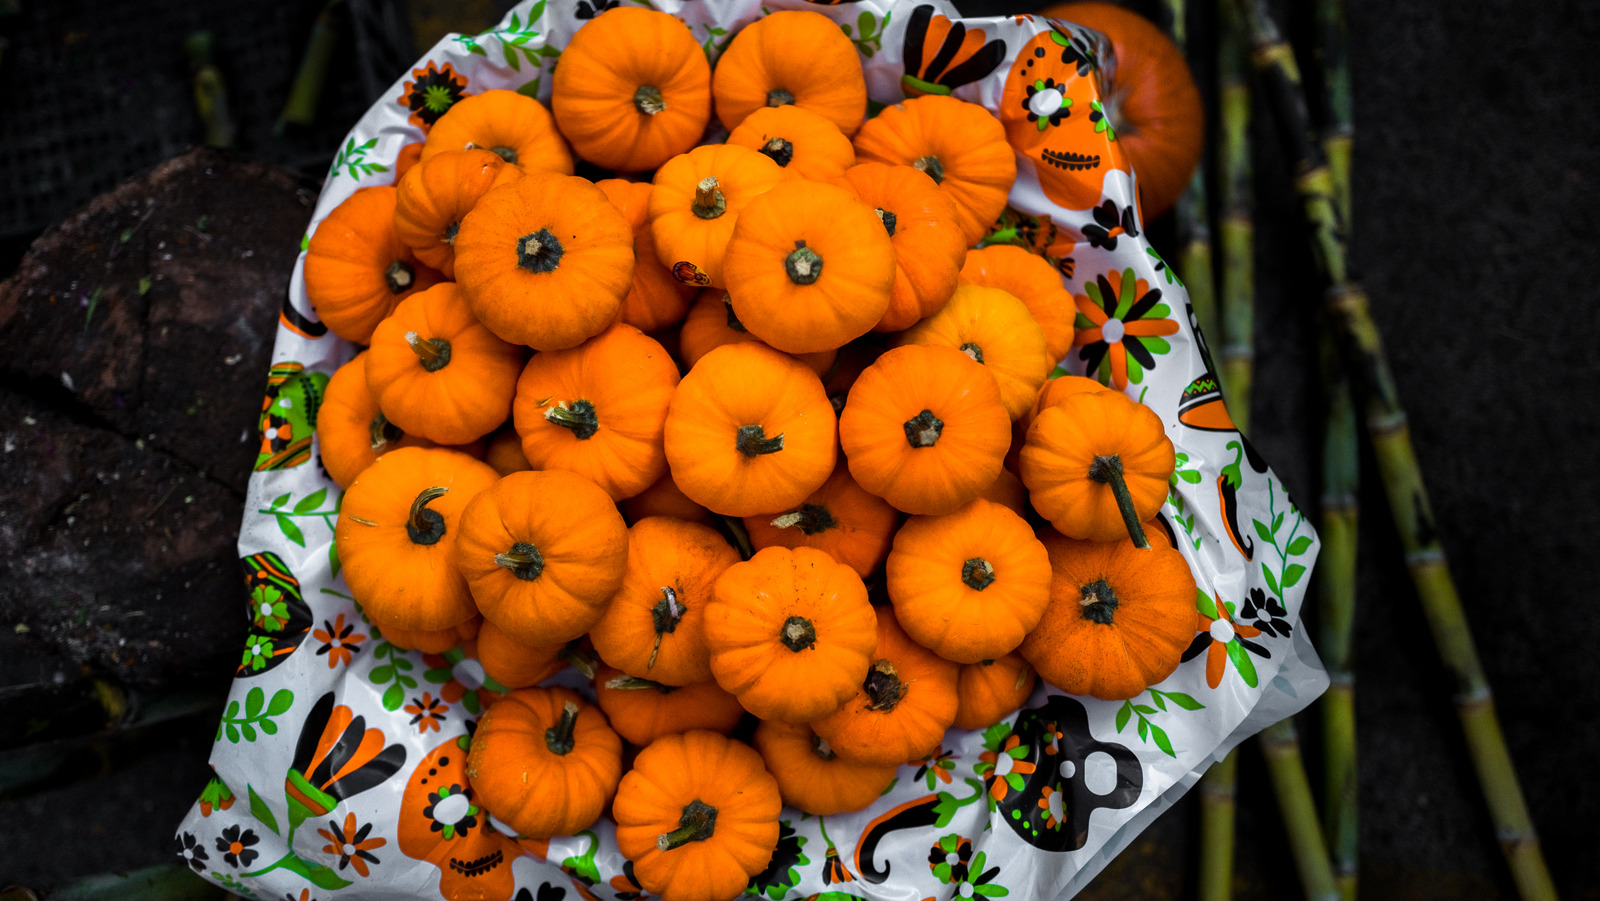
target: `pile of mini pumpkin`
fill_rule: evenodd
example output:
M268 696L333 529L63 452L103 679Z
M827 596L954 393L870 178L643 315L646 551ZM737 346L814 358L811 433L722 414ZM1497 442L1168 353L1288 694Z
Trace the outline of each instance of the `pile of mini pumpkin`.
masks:
M770 860L782 803L820 815L865 808L888 787L898 766L937 752L948 728L982 729L1020 708L1039 679L1067 693L1128 699L1171 673L1196 630L1194 578L1154 517L1166 497L1175 451L1151 410L1084 377L1047 378L1073 344L1073 301L1049 262L1013 245L973 249L1004 208L1016 167L1000 123L985 108L944 95L915 97L868 118L863 72L851 41L822 14L773 12L736 34L714 72L683 22L659 11L616 7L584 24L559 59L551 105L499 89L460 99L413 149L396 185L358 189L317 227L304 262L305 289L325 325L365 349L333 376L318 423L322 463L345 492L335 535L350 593L390 643L436 653L460 646L479 660L498 694L473 736L468 771L476 798L500 823L528 840L578 832L610 809L619 845L642 888L666 898L734 898ZM592 675L595 700L538 684L571 663ZM592 182L574 175L574 156L627 176ZM701 144L715 111L727 141Z

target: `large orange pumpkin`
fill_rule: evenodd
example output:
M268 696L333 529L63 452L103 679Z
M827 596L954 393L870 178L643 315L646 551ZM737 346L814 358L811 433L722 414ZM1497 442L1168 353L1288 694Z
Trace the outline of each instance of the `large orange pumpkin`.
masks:
M853 42L827 17L811 11L780 10L759 18L738 33L720 58L713 77L713 92L718 118L731 133L755 110L792 104L830 120L847 136L855 135L866 114L867 94L864 74Z
M309 241L303 270L308 298L322 323L338 336L358 344L369 343L374 328L405 298L440 281L442 276L419 261L412 250L401 241L394 226L397 191L392 185L360 189L340 203L318 226Z

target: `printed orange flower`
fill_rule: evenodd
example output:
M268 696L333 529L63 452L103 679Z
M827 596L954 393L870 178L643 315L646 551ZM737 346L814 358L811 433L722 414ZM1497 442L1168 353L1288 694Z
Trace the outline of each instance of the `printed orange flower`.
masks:
M1081 348L1079 356L1085 363L1087 372L1116 390L1124 390L1130 382L1141 383L1145 370L1156 367L1156 356L1171 351L1171 345L1163 338L1180 330L1177 321L1167 318L1173 312L1162 300L1162 289L1150 287L1147 281L1135 278L1134 269L1111 270L1084 285L1085 294L1073 295L1077 310L1074 345Z
M464 96L468 79L455 71L449 62L440 67L437 63L430 61L425 68L412 70L412 80L404 81L403 92L397 102L410 110L409 122L421 128L426 133L439 118Z
M381 838L368 838L372 828L371 822L359 826L353 813L347 813L343 827L333 820L329 820L327 829L318 828L318 834L329 842L322 849L325 853L340 857L338 868L342 871L351 866L363 877L369 876L368 863L376 864L381 861L370 852L385 845L388 840Z
M313 630L313 637L322 644L315 653L320 656L326 655L330 669L349 663L353 655L361 650L360 644L367 639L366 635L354 633L354 623L346 625L344 614L340 613L332 623L325 620L323 628Z
M427 691L419 698L413 698L412 703L405 705L404 711L413 714L410 723L417 726L420 734L431 730L440 732L440 722L446 719L448 708L441 699L435 698Z
M1181 659L1186 662L1199 655L1203 650L1206 654L1206 675L1208 686L1213 689L1218 688L1230 660L1244 682L1252 688L1258 686L1258 675L1249 654L1270 658L1270 652L1260 644L1247 640L1261 636L1261 628L1235 621L1231 603L1221 602L1200 592L1197 597L1199 612L1196 637Z
M1028 748L1021 745L1020 736L1010 732L1010 728L1004 724L998 724L1001 731L992 726L985 743L989 749L981 753L975 771L985 779L992 802L1002 802L1011 790L1022 790L1026 783L1025 777L1035 772L1037 766L1032 762L1022 759L1027 754Z
M1051 786L1045 786L1037 803L1039 808L1045 812L1046 817L1045 826L1051 829L1058 829L1063 825L1065 818L1064 808L1065 804L1065 798L1063 793Z

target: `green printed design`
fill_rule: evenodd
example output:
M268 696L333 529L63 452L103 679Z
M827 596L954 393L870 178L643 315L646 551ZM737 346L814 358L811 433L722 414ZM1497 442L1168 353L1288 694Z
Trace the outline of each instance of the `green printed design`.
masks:
M290 492L283 494L272 500L267 508L258 508L257 513L274 516L281 532L289 540L302 547L306 546L305 535L301 528L293 521L297 518L319 519L332 535L335 527L335 519L342 505L342 493L335 497L331 506L323 510L328 494L327 488L322 488L302 498L286 509L292 499ZM338 573L337 558L331 556L334 566L334 576Z
M1138 698L1125 701L1115 716L1116 731L1120 734L1132 719L1137 718L1137 730L1140 740L1147 743L1152 742L1164 753L1170 757L1177 758L1168 734L1150 718L1158 714L1170 712L1168 703L1182 710L1193 711L1204 709L1205 705L1186 693L1149 688L1147 692L1151 699L1151 704L1135 703Z
M277 734L277 726L271 718L289 711L293 701L293 692L288 689L279 689L267 703L263 689L259 686L251 688L247 694L242 717L239 701L230 701L219 726L215 740L220 741L225 733L230 742L238 743L242 736L244 740L254 742L257 736L256 726L269 735Z
M379 163L366 161L366 155L376 147L377 139L372 138L359 145L355 144L355 140L352 136L337 154L329 172L329 179L337 177L342 169L352 180L358 180L367 175L389 171L389 167Z
M848 24L841 24L840 27L844 34L851 39L860 54L870 58L883 49L881 42L893 13L886 13L881 24L871 12L864 11L859 14L855 30Z
M1279 568L1275 571L1263 561L1261 571L1271 593L1281 597L1285 590L1297 584L1305 575L1307 568L1304 564L1289 562L1294 558L1302 556L1310 550L1313 542L1311 535L1300 535L1299 531L1306 521L1304 516L1291 502L1285 512L1276 511L1276 487L1274 481L1268 480L1270 524L1257 520L1252 521L1257 536L1276 551L1279 559ZM1292 517L1290 528L1282 540L1278 537L1285 524L1286 514ZM1238 478L1238 460L1234 460L1232 478Z
M373 650L373 660L389 660L386 664L377 666L368 674L369 681L376 686L389 685L382 697L383 706L391 712L399 709L404 700L406 691L417 687L418 681L407 673L414 669L415 665L406 655L405 651L386 641L380 641ZM379 635L374 631L374 638Z

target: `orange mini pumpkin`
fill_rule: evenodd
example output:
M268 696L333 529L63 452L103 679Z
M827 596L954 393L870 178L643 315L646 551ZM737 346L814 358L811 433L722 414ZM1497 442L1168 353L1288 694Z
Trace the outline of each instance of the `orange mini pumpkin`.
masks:
M926 95L888 107L864 124L854 140L859 160L910 165L928 174L955 204L966 245L976 244L991 228L1004 207L1017 171L1014 156L1000 122L984 107L948 96Z
M826 481L837 460L837 421L817 375L797 361L759 343L729 344L708 352L682 380L671 402L664 431L665 451L674 481L689 498L715 512L733 516L744 516L784 509L800 503Z
M397 181L398 194L395 215L395 228L400 239L416 253L418 259L441 272L448 279L454 279L454 242L462 219L488 190L523 176L523 170L505 163L501 158L486 150L461 150L438 153Z
M486 149L529 172L547 172L570 175L574 172L574 161L549 112L537 99L510 90L494 89L460 99L432 126L422 151L422 161L447 150Z
M815 181L821 181L839 176L856 163L854 146L834 123L813 112L791 104L764 108L753 111L728 137L727 143L749 147L769 157L792 176Z
M897 336L896 343L949 346L958 349L986 367L994 375L1007 416L1014 421L1021 418L1030 408L1052 365L1047 356L1044 334L1021 301L1005 291L971 284L960 284L950 300L940 311Z
M1037 681L1036 671L1018 654L1013 652L997 659L980 661L960 667L957 686L958 706L954 727L964 729L985 729L1021 708L1031 695Z
M669 517L708 526L714 523L714 515L704 507L691 500L677 486L669 472L640 494L621 502L625 518L634 525L648 517L656 516Z
M633 230L635 262L633 282L618 311L618 319L645 332L654 332L678 324L683 320L696 293L694 287L679 282L657 257L653 234L648 221L648 204L653 188L648 182L632 182L621 179L606 179L596 183L628 221Z
M458 281L474 312L499 338L543 351L572 348L611 325L634 279L633 228L599 188L579 177L536 172L487 192L463 220L455 244Z
M864 204L873 208L891 238L897 268L889 306L874 331L900 331L937 312L954 292L958 275L968 251L953 201L926 174L911 167L868 162L854 166L832 182L853 191Z
M533 688L514 690L489 708L479 720L469 752L466 774L485 809L527 838L543 838L573 834L594 824L616 791L621 777L621 739L609 726L604 714L568 688Z
M608 10L621 15L592 17L573 34L555 70L552 103L556 121L580 158L607 169L629 172L654 170L667 159L696 145L711 116L711 69L704 53L684 22L664 12L631 6Z
M632 326L618 322L602 334L575 348L538 354L529 360L517 383L512 415L527 459L538 469L567 469L587 477L617 500L639 494L667 472L667 460L663 445L663 432L668 408L679 380L676 365L659 343Z
M691 308L680 333L680 358L685 366L691 368L711 349L727 344L751 342L765 344L758 337L748 331L728 303L726 292L720 289L709 288L702 291ZM792 355L820 376L829 371L837 357L837 352L830 349L822 352Z
M1002 468L994 484L979 496L1006 507L1021 516L1026 516L1027 492L1019 477L1008 468Z
M705 608L711 599L716 578L741 559L739 553L715 530L708 526L660 517L650 517L636 523L629 531L628 556L621 586L610 600L591 637L599 657L626 674L670 685L685 685L712 679L704 634Z
M397 191L391 186L361 188L334 208L318 226L308 243L303 271L307 295L321 322L338 336L358 344L368 344L374 328L407 297L440 281L441 275L418 260L413 251L400 240L394 226Z
M828 715L855 694L867 672L877 640L875 613L859 575L820 550L775 548L760 550L748 561L731 565L718 580L705 614L705 638L715 679L723 688L738 697L743 707L762 718L796 723L813 721Z
M325 388L323 401L318 410L316 424L321 460L329 475L340 488L348 488L355 478L382 454L390 450L407 446L431 446L433 442L404 432L383 415L367 383L366 372L366 355L364 351L336 370Z
M649 218L659 262L667 266L678 280L697 287L724 286L723 259L739 215L752 199L785 180L784 171L773 160L751 149L737 145L713 144L700 146L669 160L656 171L649 203Z
M513 427L503 426L489 436L486 442L483 459L502 476L508 475L513 472L527 471L533 468L527 459L521 448L521 440Z
M714 73L712 86L718 118L731 133L755 110L792 104L828 119L846 136L855 135L866 114L867 96L864 73L854 43L834 22L817 12L784 10L765 15L738 32L719 60Z
M374 330L366 366L368 384L386 418L404 430L442 444L462 444L475 441L492 431L508 417L522 359L520 349L496 337L478 321L454 284L447 281L406 300Z
M384 640L402 649L421 651L428 654L441 654L472 641L479 633L483 621L481 617L475 616L459 624L440 630L413 630L392 626L382 627L381 633Z
M402 146L398 153L393 169L396 182L403 178L408 171L416 165L420 160L424 142L418 141Z
M931 514L950 513L974 498L997 479L1010 438L1008 419L992 374L961 351L949 347L909 345L888 351L864 371L852 387L839 422L839 436L853 477L861 486L904 512Z
M463 513L452 560L471 590L473 599L483 615L514 640L533 647L561 644L585 634L599 619L608 600L620 585L627 552L627 533L619 512L605 493L584 477L561 470L518 472L501 479L475 499Z
M872 664L857 693L831 715L810 724L840 757L870 765L889 766L915 760L936 751L956 716L958 666L919 645L905 634L892 610L878 610L877 643Z
M660 737L641 752L619 786L613 807L618 851L633 864L633 875L641 888L668 901L720 901L741 896L752 877L766 869L778 844L782 802L776 782L767 772L759 754L746 745L710 731L696 730Z
M1053 573L1051 602L1037 626L1018 650L1047 683L1067 693L1109 700L1130 699L1169 676L1181 662L1181 656L1194 637L1198 615L1195 605L1196 583L1183 556L1162 540L1142 550L1126 538L1104 542L1078 541L1048 531L1044 537Z
M354 599L379 627L434 631L455 627L478 614L465 580L449 561L459 534L461 514L469 501L496 481L492 468L461 452L446 449L413 447L391 450L361 473L344 494L335 529L335 537L346 582Z
M812 353L833 350L874 328L887 310L895 276L895 249L878 216L843 187L791 180L753 199L742 213L725 250L724 275L732 308L746 328L772 347L791 353Z
M793 724L764 720L757 726L753 739L754 746L760 752L768 770L776 780L785 804L813 815L824 816L864 809L880 797L894 779L898 764L874 766L842 758L806 724Z
M960 282L1000 289L1021 300L1044 333L1046 346L1047 373L1065 358L1072 347L1076 312L1072 295L1066 291L1058 271L1042 257L1015 245L994 245L968 252L959 276Z
M486 676L505 688L513 689L533 686L558 673L566 667L566 645L560 643L538 646L528 645L517 641L491 621L483 620L478 632L475 652Z
M885 501L861 488L851 477L847 466L841 461L827 481L801 504L789 511L743 518L753 548L760 549L767 547L811 547L828 553L837 561L850 566L864 579L877 569L887 557L900 514Z
M646 746L661 736L701 729L727 734L737 726L746 712L736 699L709 680L680 686L669 685L629 675L611 667L603 666L597 670L594 682L597 702L619 735L634 745Z

